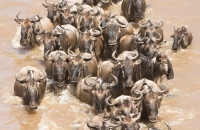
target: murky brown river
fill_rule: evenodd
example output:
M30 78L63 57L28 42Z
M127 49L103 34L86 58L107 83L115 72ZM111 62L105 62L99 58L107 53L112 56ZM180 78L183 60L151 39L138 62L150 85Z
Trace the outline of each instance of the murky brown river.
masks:
M20 18L31 17L37 14L41 16L46 16L47 12L45 8L40 4L45 1L35 0L0 0L0 46L0 96L0 129L5 130L25 130L30 129L34 130L38 129L43 130L74 130L83 122L88 118L90 113L92 113L92 109L89 105L82 103L68 92L68 90L63 91L60 96L56 97L47 90L43 99L39 107L36 111L30 111L27 106L22 105L22 99L14 95L14 82L16 73L23 67L29 65L36 67L36 68L44 70L43 51L43 47L30 50L23 48L18 48L17 44L19 43L19 25L13 20L17 13L21 11ZM162 47L162 49L169 57L172 63L175 75L174 79L167 81L170 91L168 95L163 98L162 104L159 110L159 121L163 120L172 126L172 129L181 130L196 130L200 129L200 125L199 121L200 115L199 109L200 105L200 43L199 45L200 37L199 25L200 19L200 0L146 0L147 3L146 18L158 19L162 19L164 23L163 29L166 42ZM178 26L184 24L189 26L194 38L191 45L185 50L180 50L179 52L175 53L171 51L172 41L170 37L173 33L173 26L177 27ZM120 14L120 3L119 5L115 5L105 8L107 10L111 10L115 14ZM56 2L56 0L51 0L51 2Z

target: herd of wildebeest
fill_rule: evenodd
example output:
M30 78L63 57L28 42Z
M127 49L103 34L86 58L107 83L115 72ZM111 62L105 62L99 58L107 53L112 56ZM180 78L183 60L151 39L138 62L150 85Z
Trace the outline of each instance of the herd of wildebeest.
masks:
M62 0L58 3L50 3L46 0L42 4L47 10L47 17L43 17L36 15L30 18L19 18L19 12L14 20L21 25L21 34L20 45L34 48L43 44L44 48L45 71L38 70L37 68L30 66L23 67L16 76L16 80L14 86L14 91L16 95L22 97L25 105L29 105L30 109L37 109L38 105L43 98L46 87L47 80L53 80L50 91L55 93L55 96L59 96L59 93L69 85L73 88L74 94L80 101L93 105L95 110L94 116L88 117L87 121L78 129L82 130L90 130L88 129L103 130L117 129L126 130L137 130L141 129L139 123L143 121L154 123L158 121L158 113L162 97L169 92L168 87L162 82L164 78L169 80L174 78L174 74L171 62L165 53L160 50L164 37L162 26L164 25L162 20L145 19L144 15L146 8L146 4L145 0L123 0L121 6L123 16L114 15L110 12L105 12L100 6L94 6L101 2L104 4L114 4L109 0L83 0L82 4L77 3L69 5L68 1ZM192 35L187 25L183 25L174 30L174 34L170 37L174 38L172 49L176 51L181 48L185 48L192 42ZM131 23L136 23L140 28L138 32L134 32L134 28Z

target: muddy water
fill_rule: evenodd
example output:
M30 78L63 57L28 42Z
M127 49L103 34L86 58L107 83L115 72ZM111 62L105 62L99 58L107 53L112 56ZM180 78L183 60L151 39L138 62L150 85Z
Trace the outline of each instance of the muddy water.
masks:
M47 129L58 130L72 130L77 128L92 113L93 109L88 105L80 102L80 101L70 94L68 90L63 91L59 97L56 97L47 90L44 98L36 111L30 111L27 106L22 105L22 99L14 95L13 88L16 73L23 67L28 65L35 66L36 68L44 70L44 64L42 55L44 51L42 47L31 50L24 48L18 47L19 33L19 26L13 19L18 12L21 11L20 18L31 17L36 14L43 16L47 14L46 9L41 5L41 1L37 0L8 0L6 1L0 0L0 41L1 45L0 50L0 63L1 61L0 70L0 84L1 88L0 93L0 129L19 130L32 129L49 130ZM160 107L159 121L164 121L171 125L173 129L180 130L196 130L200 128L199 120L200 116L199 110L200 106L199 102L200 96L200 73L200 47L199 43L200 39L200 32L198 27L200 19L199 15L200 11L199 7L200 1L198 0L146 0L147 4L146 17L154 19L162 19L164 23L163 27L166 43L162 45L162 49L170 58L172 63L175 75L174 79L167 81L170 91L168 95L163 98L161 109ZM191 45L185 50L180 50L179 52L175 53L171 51L172 41L170 37L173 33L173 26L177 27L177 26L184 24L189 26L193 34L194 38ZM109 7L103 7L107 10L111 10L115 14L120 14L120 4ZM55 0L50 1L53 2L57 2Z

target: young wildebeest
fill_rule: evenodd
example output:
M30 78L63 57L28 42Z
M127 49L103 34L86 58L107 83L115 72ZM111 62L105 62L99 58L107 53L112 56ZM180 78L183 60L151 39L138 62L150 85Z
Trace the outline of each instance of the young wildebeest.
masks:
M176 29L174 27L174 33L171 37L174 39L172 47L173 50L177 50L181 48L187 48L187 46L191 44L193 37L191 32L188 27L189 26L184 25L182 26L181 26Z
M32 109L37 109L38 105L42 99L44 95L46 84L46 73L37 69L34 67L30 66L26 66L25 68L24 66L16 76L15 78L16 80L14 85L14 89L15 95L23 98L25 105L29 105L29 108Z
M21 25L21 33L20 44L23 46L27 46L33 48L40 45L40 41L41 35L40 37L36 34L39 34L44 30L48 31L46 32L51 32L54 27L54 26L48 18L44 17L40 17L37 15L32 18L19 19L18 17L20 13L20 12L16 15L16 19L14 19L17 23Z
M158 110L160 106L160 104L162 100L162 95L168 92L168 90L167 88L163 83L162 86L158 86L156 83L152 81L145 78L136 82L134 86L131 91L137 91L135 90L141 91L142 95L143 93L142 103L142 107L141 105L140 110L142 113L141 117L142 119L143 120L148 119L149 121L154 123L157 122ZM162 90L161 88L162 87Z
M75 90L77 98L78 98L82 101L87 103L95 107L97 113L103 113L106 106L105 100L109 95L109 93L110 89L118 83L118 79L113 75L112 76L115 80L116 81L112 84L113 83L107 83L102 80L102 78L90 77L90 75L85 78L81 80L80 81L76 87L76 90Z

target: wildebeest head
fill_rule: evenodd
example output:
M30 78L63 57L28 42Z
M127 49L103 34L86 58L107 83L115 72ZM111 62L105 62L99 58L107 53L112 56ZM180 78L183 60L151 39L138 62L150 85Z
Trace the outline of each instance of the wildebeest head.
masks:
M174 33L171 37L174 39L172 47L173 50L178 50L180 47L181 42L183 41L182 32L179 27L178 29L177 27L177 31L174 26Z
M109 117L105 117L104 115L103 119L97 117L97 116L101 116L102 115L97 115L89 118L88 118L86 122L89 129L100 130L107 130L114 129L121 125L122 121L120 117L119 119L119 123L117 124L110 123L112 122L110 120L112 119ZM91 120L96 117L98 118L98 122L90 121Z
M47 51L47 53L45 55L45 59L49 61L52 61L53 65L53 79L55 80L56 84L56 86L61 88L62 87L64 86L65 82L67 77L66 76L68 67L67 69L67 62L72 58L63 51L54 51L49 54L48 55L49 51Z
M47 18L49 18L52 23L56 26L56 25L60 25L60 15L59 10L61 10L61 8L67 5L67 2L63 0L59 3L51 4L53 3L48 3L47 0L45 0L46 4L41 3L43 4L42 5L46 8L47 8L48 13L47 14Z
M149 19L150 20L147 20L143 19L139 21L138 24L141 28L141 29L142 30L138 31L142 33L142 36L147 37L149 37L151 39L152 37L156 37L158 42L159 41L163 38L161 37L163 37L161 33L160 35L160 32L157 31L157 28L161 28L163 25L163 24L162 20L160 20L156 22Z
M156 58L156 59L160 64L160 72L161 74L165 74L166 75L168 80L171 79L175 78L174 77L174 74L172 65L169 59L165 54L161 52L161 53L158 54Z
M94 48L94 42L96 39L97 36L98 38L101 34L101 32L97 30L91 29L90 30L86 30L82 35L82 37L79 43L79 48L80 52L85 52L90 53L90 50L92 50L93 52Z
M137 113L138 114L130 114L126 116L123 115L119 113L117 113L117 109L116 112L115 110L113 114L115 118L116 117L121 118L122 122L122 125L121 130L139 130L140 128L139 124L140 123L136 122L141 116L141 112ZM132 116L134 115L134 117Z
M116 17L114 16L110 17L109 15L109 18L103 19L100 21L98 26L101 31L103 31L103 33L101 34L103 34L106 41L106 45L107 44L110 46L117 45L120 39L123 35L121 31L121 28L126 28L128 26L128 22L124 19L123 18L123 23L121 19L120 20ZM109 22L104 22L107 21Z
M39 102L40 96L41 96L38 92L39 86L39 82L41 82L45 77L46 79L46 74L43 70L42 73L43 74L33 74L38 72L34 72L34 70L28 67L27 74L27 76L22 78L21 79L19 72L16 76L16 80L20 82L21 83L25 83L25 87L23 99L26 105L29 105L30 109L37 109Z
M140 128L139 123L135 121L137 121L137 119L135 118L133 118L129 116L124 116L122 119L122 126L121 130L139 130Z
M141 90L143 94L143 107L147 112L148 117L149 121L154 123L157 122L158 115L158 111L160 102L159 100L162 100L157 97L160 96L165 93L167 89L163 90L164 91L157 90L157 92L154 92L150 86L149 86L145 83L144 83L141 89ZM166 88L165 85L164 87Z
M120 115L129 116L133 117L139 113L137 112L139 112L137 107L139 106L136 106L140 104L136 104L135 101L140 101L142 98L142 93L139 91L135 91L133 92L139 94L139 97L136 98L134 97L123 95L120 96L116 98L113 102L114 103L110 103L110 99L111 97L110 95L107 99L106 97L106 104L110 106L115 106L117 107L116 112L120 114Z
M116 51L113 52L112 57L116 60L118 61L118 65L120 69L119 71L120 79L122 82L123 88L128 87L132 87L134 85L133 76L132 78L133 74L133 66L139 64L140 62L140 60L134 60L138 57L138 53L135 49L135 51L125 51L121 53L118 57L117 59L115 56Z
M92 59L94 55L92 51L89 52L91 53L82 53L78 55L76 55L70 50L71 46L68 50L68 54L72 57L74 58L70 61L72 62L71 64L71 68L70 72L71 76L70 82L73 84L77 84L78 83L78 79L83 77L86 72L87 74L88 69L85 65L85 60L90 60Z
M88 93L92 93L94 98L95 108L96 106L97 113L103 113L106 105L105 100L109 95L109 92L111 88L117 84L118 84L118 79L113 75L112 75L115 80L115 83L105 83L101 77L100 79L100 77L96 79L95 84L89 83L87 82L87 78L91 75L87 76L84 80L84 82L87 86L91 86L91 89L83 89L84 91Z
M24 46L26 46L32 44L36 44L37 43L32 43L31 39L32 40L34 40L34 42L38 42L36 40L36 35L40 32L40 28L38 27L37 22L39 22L42 17L41 17L37 15L32 18L20 19L18 17L20 13L20 12L16 15L16 19L14 19L17 23L21 25L21 33L20 44ZM33 46L35 45L31 45Z
M50 32L44 31L40 34L44 34L43 38L44 50L44 56L47 52L47 51L51 52L57 50L59 50L58 46L56 42L57 36L55 36L53 31Z

